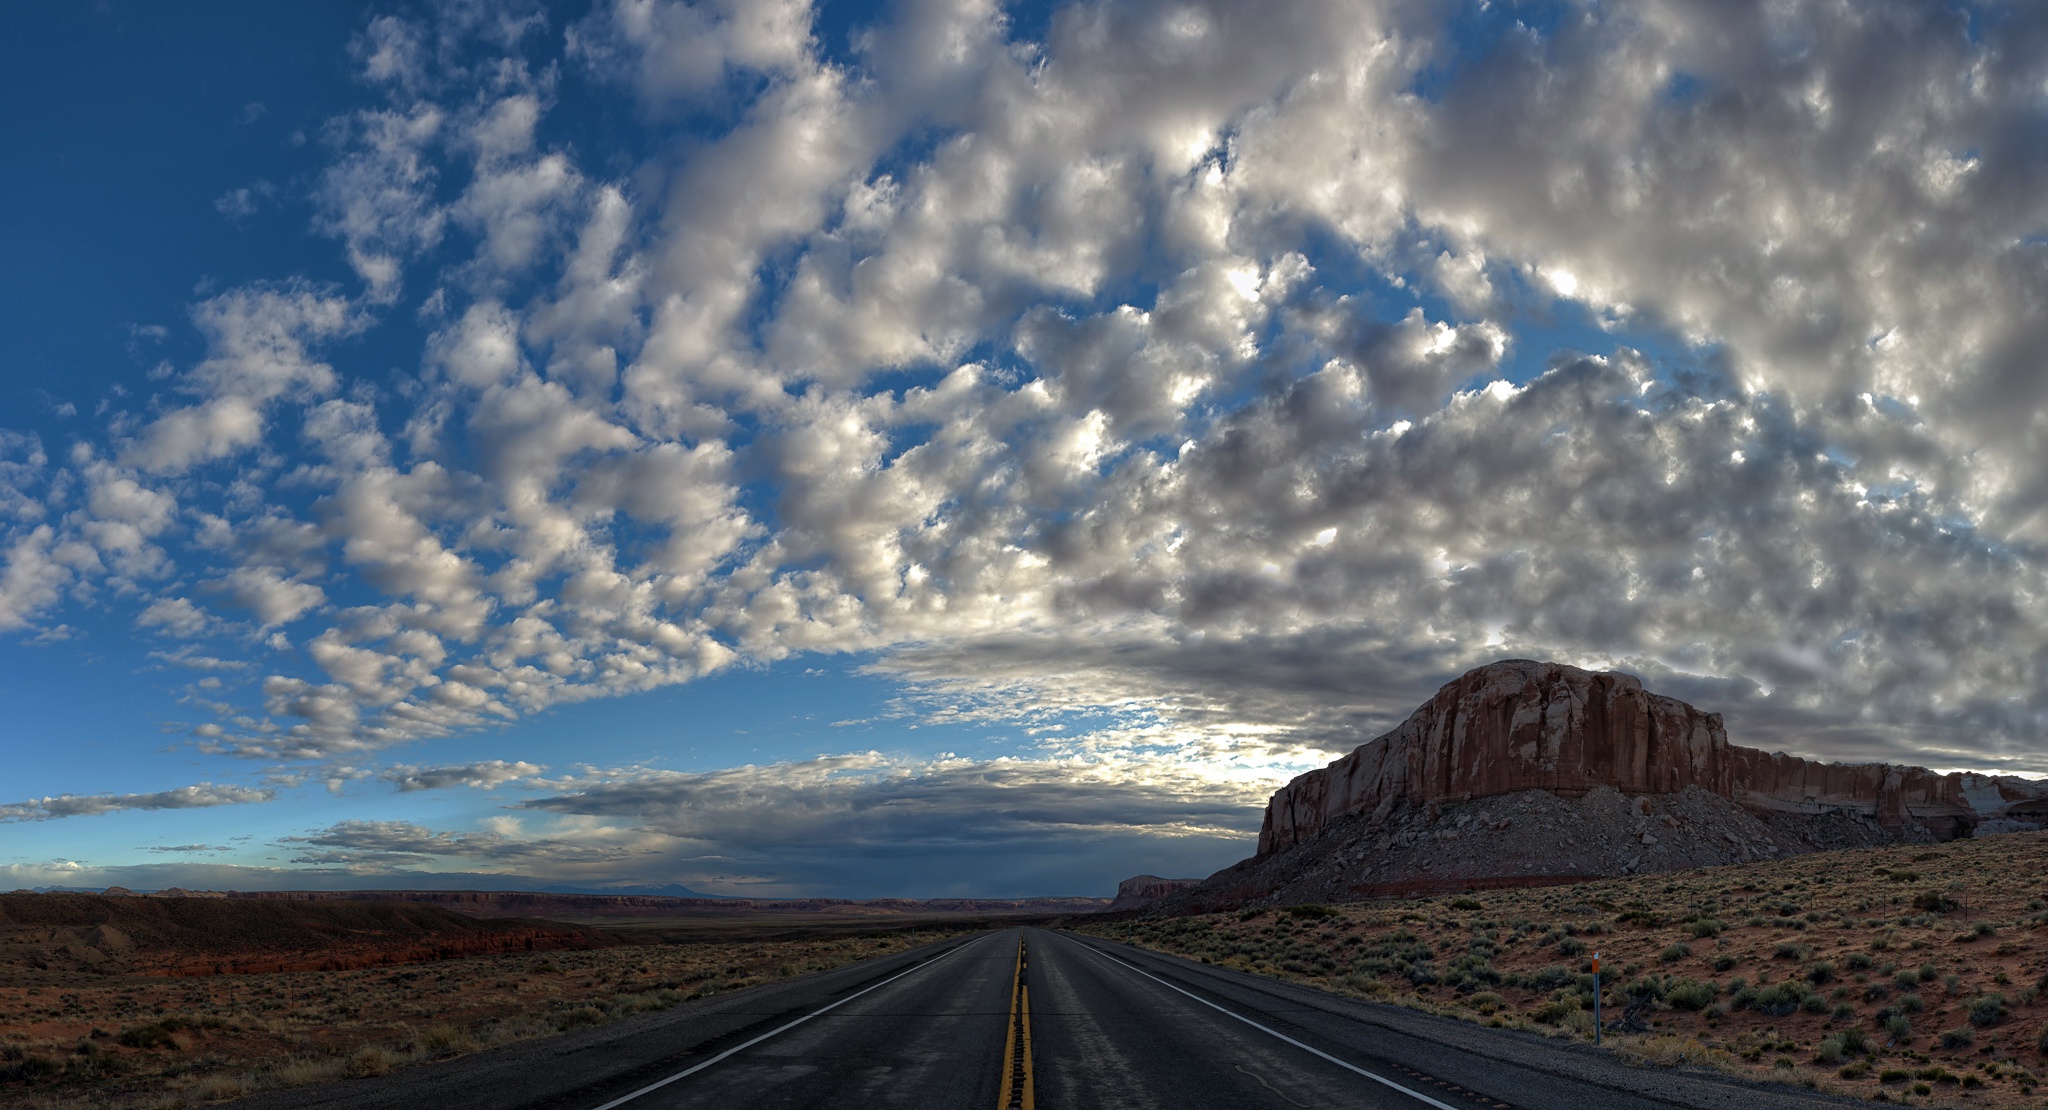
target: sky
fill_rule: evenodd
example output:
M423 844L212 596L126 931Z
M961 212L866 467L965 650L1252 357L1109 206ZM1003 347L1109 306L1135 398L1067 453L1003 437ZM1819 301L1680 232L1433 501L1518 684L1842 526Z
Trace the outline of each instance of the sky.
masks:
M2048 775L2048 8L2018 3L1692 2L992 3L763 0L166 5L110 0L12 9L0 59L0 829L0 887L683 887L748 896L1106 896L1128 874L1202 875L1248 855L1271 790L1377 735L1466 668L1517 656L1622 670L1726 718L1731 742L1825 759Z

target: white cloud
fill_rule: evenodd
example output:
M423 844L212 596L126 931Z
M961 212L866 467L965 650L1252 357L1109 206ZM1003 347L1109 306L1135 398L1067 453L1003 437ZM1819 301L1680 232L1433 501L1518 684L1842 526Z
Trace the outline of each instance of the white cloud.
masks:
M467 764L430 767L399 765L386 769L380 776L396 785L401 792L443 789L461 786L490 790L504 784L532 778L546 771L544 766L522 761L489 760Z
M223 593L237 606L250 612L264 628L296 620L308 611L325 604L327 595L316 585L283 577L277 568L248 566L237 569L214 586Z
M0 805L0 822L39 821L133 810L154 811L205 808L269 801L275 797L275 791L209 783L200 783L159 792L138 794L59 795Z
M622 695L796 653L875 651L917 714L1062 726L1070 710L1124 706L1146 723L1075 746L1048 730L1016 765L799 764L710 777L622 774L563 789L548 812L661 822L590 849L599 856L717 837L768 857L737 800L783 780L820 816L931 837L957 812L942 796L1028 799L1056 824L1158 838L1197 834L1113 813L1167 774L1143 759L1069 765L1153 736L1168 763L1257 768L1243 781L1186 771L1161 798L1222 813L1296 766L1366 737L1465 666L1507 653L1626 665L1727 712L1736 737L1816 754L2035 770L2047 717L2043 345L2048 174L2028 143L2048 62L2027 11L1971 40L1931 6L1588 9L1550 31L1517 27L1472 63L1433 9L1374 4L1065 6L1029 44L988 4L905 3L828 63L803 5L612 1L569 29L462 8L419 23L373 17L355 47L373 104L335 122L315 216L364 283L360 299L300 283L241 286L194 309L206 357L60 466L27 437L0 438L0 628L29 627L102 579L139 593L142 624L182 638L221 630L184 595L213 588L265 628L299 620L304 664L264 657L263 705L224 715L205 751L275 760L324 759L477 729L581 698ZM528 836L363 827L304 848L354 867L447 856L512 865ZM636 100L650 151L551 144L560 83ZM387 769L394 785L529 781L503 760ZM427 331L393 383L343 339ZM392 309L409 275L428 282L427 311ZM1096 806L1049 801L1058 781L1088 782Z
M214 617L188 599L180 597L168 597L153 602L135 619L138 627L156 629L168 635L188 639L205 635L212 631L217 622Z

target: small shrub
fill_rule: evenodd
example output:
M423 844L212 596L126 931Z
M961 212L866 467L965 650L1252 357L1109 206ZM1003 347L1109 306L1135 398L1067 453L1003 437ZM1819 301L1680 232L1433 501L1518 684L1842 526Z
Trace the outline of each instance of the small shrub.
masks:
M1960 904L1954 899L1944 894L1934 891L1925 891L1915 896L1912 903L1913 907L1928 913L1941 914L1952 912L1960 908Z
M1704 1009L1713 1002L1719 991L1712 983L1704 983L1688 979L1679 979L1665 988L1663 1000L1674 1008L1695 1011Z
M1968 1019L1972 1025L1980 1027L1990 1027L2002 1023L2008 1016L2006 1001L2002 995L1992 994L1972 999L1968 1009Z
M1897 1004L1902 1011L1908 1013L1917 1013L1922 1011L1925 1005L1920 996L1912 993L1902 995Z
M175 1016L158 1021L126 1029L117 1034L116 1041L125 1046L136 1048L180 1048L174 1035L188 1024Z
M1338 916L1340 912L1326 905L1311 903L1288 906L1285 912L1292 917L1308 920L1318 920Z
M452 1025L438 1024L429 1027L420 1033L416 1039L416 1046L419 1051L433 1059L463 1053L478 1046L475 1037Z
M1807 970L1806 977L1808 981L1816 985L1822 985L1832 981L1835 976L1835 966L1828 962L1821 962L1813 965Z
M359 1047L348 1061L348 1074L355 1077L381 1076L390 1073L395 1062L392 1052L381 1046L372 1044Z
M1912 1036L1912 1027L1910 1019L1903 1014L1892 1014L1885 1019L1885 1027L1887 1032L1892 1039L1899 1042L1904 1042Z
M1531 1019L1541 1023L1554 1024L1564 1020L1570 1015L1583 1012L1576 995L1563 998L1554 998L1530 1012Z
M1902 1069L1890 1068L1881 1071L1879 1075L1879 1082L1887 1084L1905 1082L1911 1078L1910 1072Z
M1740 961L1732 955L1723 954L1714 958L1711 965L1715 971L1724 973L1735 967Z
M554 1014L551 1018L556 1029L565 1032L576 1028L599 1023L605 1019L602 1011L593 1006L582 1006Z
M1691 955L1691 949L1685 943L1675 942L1664 948L1660 953L1659 959L1664 962L1675 962Z
M1974 1043L1974 1033L1967 1025L1942 1031L1939 1037L1942 1047L1948 1049L1956 1049L1968 1046Z
M1483 910L1482 904L1470 897L1459 897L1454 899L1448 904L1450 909L1467 912Z
M1587 946L1584 942L1571 937L1565 937L1558 942L1557 947L1560 953L1569 957L1576 957L1584 955L1587 951Z
M57 1060L37 1054L22 1053L19 1057L0 1067L0 1081L34 1083L61 1075L64 1069L62 1064Z

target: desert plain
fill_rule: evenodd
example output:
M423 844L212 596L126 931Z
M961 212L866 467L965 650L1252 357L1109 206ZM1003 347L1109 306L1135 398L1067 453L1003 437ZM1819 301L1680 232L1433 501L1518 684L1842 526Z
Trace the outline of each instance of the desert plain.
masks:
M1829 853L1629 878L1335 905L1301 904L1204 915L1074 914L1055 922L1094 935L1344 994L1553 1038L1592 1041L1593 955L1601 956L1605 1050L1642 1065L1705 1069L1890 1104L2013 1108L2048 1106L2048 832ZM175 1108L390 1070L589 1025L863 959L1006 922L819 918L804 930L745 914L714 922L613 921L604 926L514 918L474 919L429 905L200 903L76 895L0 895L0 1101L37 1110ZM231 915L245 921L239 935L205 920L198 931L177 925L179 912Z

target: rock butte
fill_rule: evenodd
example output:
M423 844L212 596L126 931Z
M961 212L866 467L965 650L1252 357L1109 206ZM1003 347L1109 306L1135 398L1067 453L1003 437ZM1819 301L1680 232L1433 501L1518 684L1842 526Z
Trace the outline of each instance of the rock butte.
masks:
M1397 807L1439 805L1537 789L1572 798L1604 786L1629 794L1671 795L1696 786L1757 815L1839 813L1871 817L1882 829L1913 832L1915 825L1942 840L1971 836L1988 823L2048 822L2048 781L1963 773L1937 774L1924 768L1883 764L1829 764L1729 744L1720 714L1702 712L1679 700L1647 692L1635 676L1525 660L1508 660L1473 669L1444 687L1399 726L1325 768L1300 775L1271 797L1260 834L1257 858L1267 857L1312 840L1339 819L1364 813L1375 827Z

